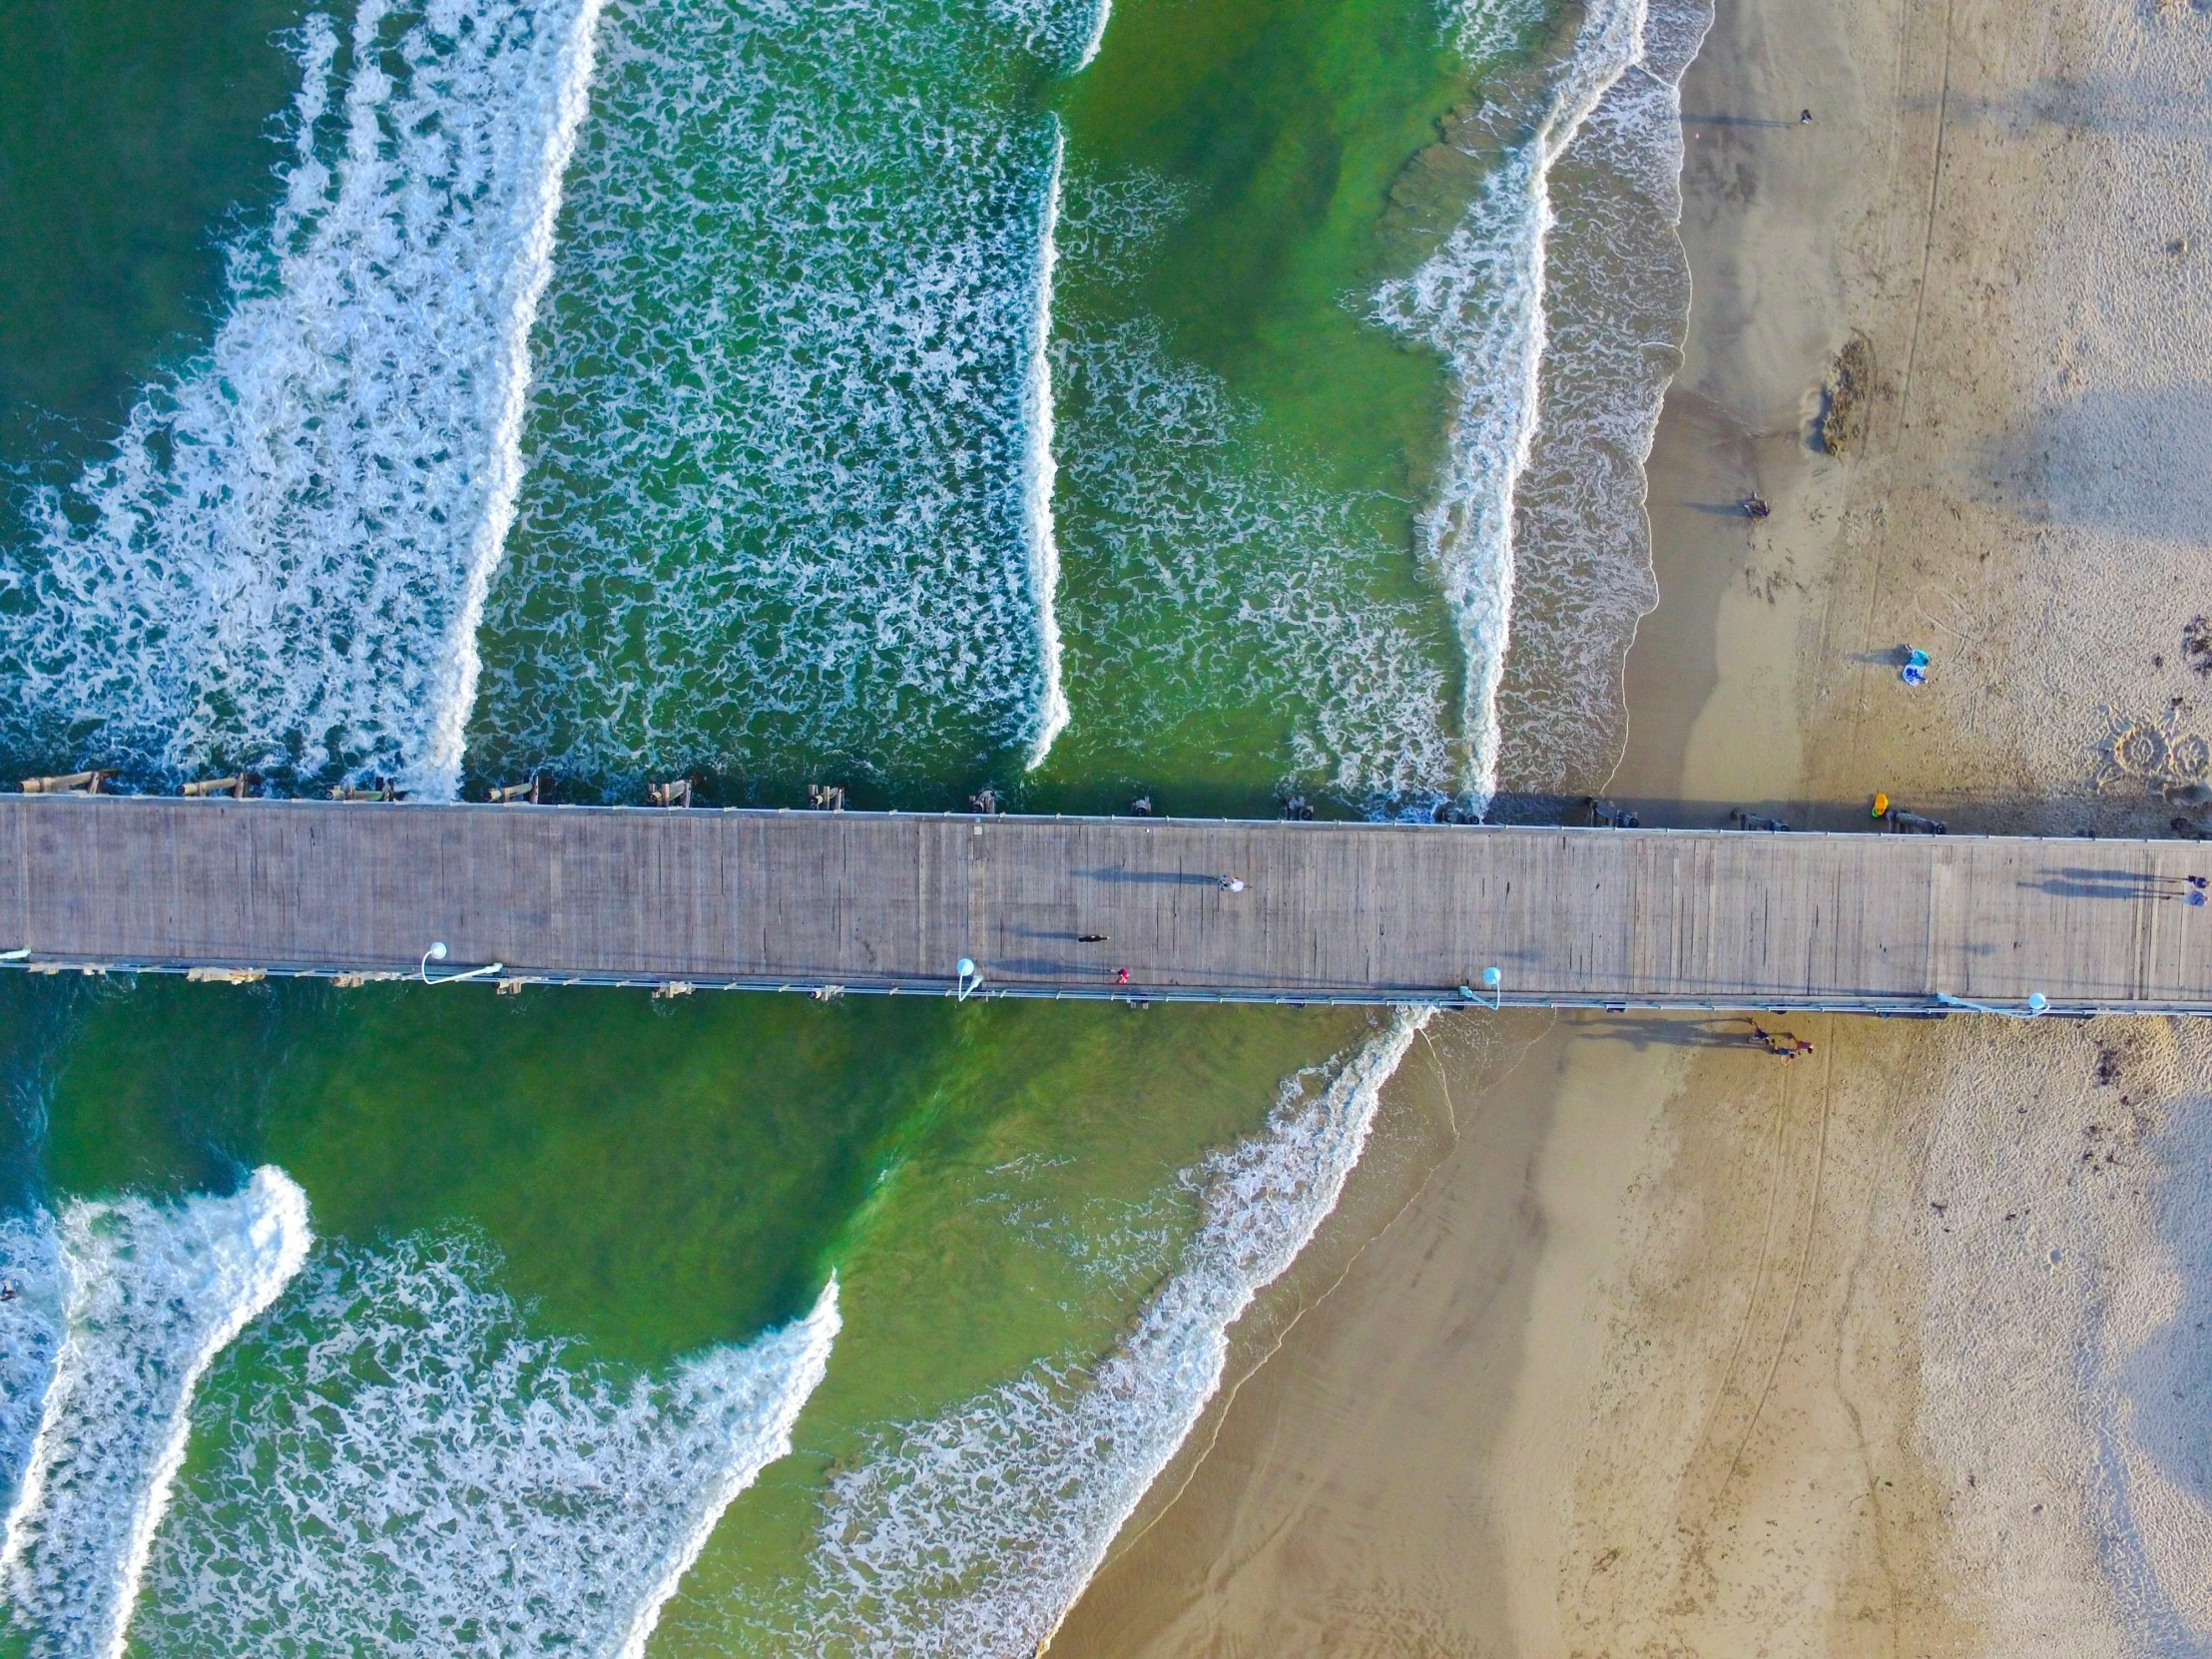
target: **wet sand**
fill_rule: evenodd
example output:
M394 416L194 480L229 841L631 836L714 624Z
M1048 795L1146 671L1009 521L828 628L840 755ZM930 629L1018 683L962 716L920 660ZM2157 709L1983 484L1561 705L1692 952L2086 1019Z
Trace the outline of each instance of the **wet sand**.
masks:
M1494 1041L1432 1082L1408 1068L1387 1109L1434 1127L1436 1088L1453 1096L1432 1167L1362 1170L1329 1247L1277 1291L1245 1353L1255 1372L1220 1404L1066 1621L1056 1655L2095 1654L2193 1647L2212 1632L2212 1461L2200 1427L2211 1392L2212 1041L2169 1022L1797 1021L1816 1053L1785 1065L1751 1049L1740 1026L1582 1015L1515 1031L1509 1069ZM1648 469L1660 600L1628 658L1629 750L1609 791L1633 799L1768 803L1793 823L1843 827L1878 789L1963 829L2154 830L2196 809L2212 690L2184 634L2212 604L2211 167L2201 89L2212 76L2212 20L2194 6L1799 5L1727 0L1684 88L1692 325ZM1927 687L1900 684L1897 653L1911 644L1935 659ZM1754 491L1773 508L1757 525L1732 509Z

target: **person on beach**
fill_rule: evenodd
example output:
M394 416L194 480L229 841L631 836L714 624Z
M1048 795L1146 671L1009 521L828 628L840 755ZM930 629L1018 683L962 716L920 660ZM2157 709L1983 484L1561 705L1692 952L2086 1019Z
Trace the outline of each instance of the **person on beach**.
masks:
M1771 1032L1753 1021L1751 1041L1775 1056L1788 1060L1814 1052L1814 1044L1787 1033Z

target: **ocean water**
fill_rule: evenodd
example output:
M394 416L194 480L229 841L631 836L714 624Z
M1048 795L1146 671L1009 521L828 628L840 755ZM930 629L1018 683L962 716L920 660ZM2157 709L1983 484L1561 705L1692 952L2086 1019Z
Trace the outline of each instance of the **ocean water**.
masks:
M856 806L953 807L987 783L1019 810L1271 814L1293 794L1332 814L1467 812L1502 790L1597 789L1619 745L1618 654L1651 593L1639 470L1681 317L1674 85L1703 25L1691 6L1411 0L357 0L336 6L72 0L0 21L0 759L25 771L112 764L139 790L244 765L286 794L379 776L435 799L544 769L564 800L634 799L643 778L690 773L711 801L793 804L810 782L845 783ZM1334 1010L851 1004L481 987L214 986L0 976L0 1587L3 1653L1033 1653L1222 1381L1230 1328L1313 1237L1368 1143L1417 1019Z

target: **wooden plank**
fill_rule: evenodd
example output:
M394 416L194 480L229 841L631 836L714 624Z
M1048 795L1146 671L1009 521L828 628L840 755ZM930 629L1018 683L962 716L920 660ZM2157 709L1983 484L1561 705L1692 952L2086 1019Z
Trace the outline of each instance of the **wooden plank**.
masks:
M27 821L18 814L0 815L0 950L14 950L28 945L31 915L30 894L30 865L26 840Z
M448 971L495 960L518 976L944 988L963 954L979 961L991 990L1109 992L1124 966L1136 991L1444 1000L1497 964L1511 1000L1916 1007L1941 995L2014 1004L2037 990L2059 1006L2130 1005L2212 1011L2212 908L2187 905L2183 876L2210 862L2192 843L1304 824L1243 824L847 814L148 800L58 796L0 800L0 949L16 938L47 961L410 973L434 939L448 944Z

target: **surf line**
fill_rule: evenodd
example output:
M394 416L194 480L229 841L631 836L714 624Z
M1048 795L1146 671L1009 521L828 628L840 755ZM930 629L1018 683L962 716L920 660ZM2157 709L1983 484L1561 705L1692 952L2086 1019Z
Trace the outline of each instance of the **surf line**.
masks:
M1510 643L1516 572L1514 517L1518 485L1530 461L1540 420L1541 373L1548 336L1546 266L1548 237L1557 223L1550 192L1550 172L1613 86L1643 58L1648 0L1600 0L1591 6L1531 139L1506 161L1443 247L1410 276L1385 283L1376 297L1379 318L1437 347L1450 363L1455 392L1450 449L1436 497L1419 518L1423 551L1441 576L1446 603L1458 625L1467 663L1462 705L1468 753L1463 787L1479 813L1495 795L1502 730L1498 702ZM1469 35L1483 20L1469 13Z
M1029 360L1022 388L1024 443L1021 471L1025 536L1033 600L1041 682L1025 770L1039 768L1070 718L1063 682L1061 638L1056 613L1056 590L1060 572L1053 511L1056 464L1054 457L1054 406L1049 355L1057 224L1060 211L1065 147L1065 134L1056 115L1052 119L1052 159L1041 221Z
M1356 1048L1286 1078L1260 1132L1208 1155L1182 1177L1199 1193L1200 1225L1122 1337L1088 1367L1048 1359L924 1421L901 1425L857 1464L831 1477L809 1557L807 1607L799 1632L807 1651L1028 1655L1044 1651L1127 1523L1221 1388L1230 1356L1229 1333L1263 1289L1288 1270L1332 1213L1371 1138L1383 1089L1433 1011L1403 1007Z
M476 699L482 668L478 637L488 592L515 516L523 468L520 445L530 379L529 341L552 271L555 235L565 180L587 112L604 0L582 0L559 58L553 120L533 179L522 251L509 276L512 298L496 364L496 411L488 459L489 478L484 509L468 545L461 603L444 658L440 689L419 771L422 794L451 798L458 793L466 726Z
M0 1580L17 1608L64 1638L58 1652L124 1659L130 1622L189 1439L193 1396L214 1360L276 1301L303 1265L311 1242L305 1193L280 1170L265 1165L235 1198L192 1198L172 1211L135 1201L77 1206L64 1218L61 1243L66 1334L55 1361L33 1446L0 1547ZM181 1351L158 1355L156 1368L118 1346L168 1336ZM189 1297L205 1299L212 1288L217 1306L186 1306L183 1329L173 1329L164 1316ZM152 1445L135 1442L127 1431L132 1417L152 1426ZM120 1408L127 1419L122 1430L89 1414ZM61 1556L59 1574L34 1558ZM84 1568L100 1570L98 1581L86 1582Z
M756 1427L731 1447L731 1456L702 1494L673 1552L646 1588L616 1648L617 1659L644 1659L648 1642L667 1603L697 1561L728 1506L756 1481L763 1469L791 1452L793 1427L802 1408L825 1378L830 1353L841 1327L837 1279L832 1275L807 1319L775 1332L728 1359L752 1371L751 1383L769 1397L761 1401Z
M1099 54L1111 16L1112 0L1099 0L1090 31L1083 48L1074 66L1074 72L1079 72L1089 67Z
M1056 1600L1042 1609L1040 1653L1045 1650L1104 1562L1114 1540L1195 1427L1228 1370L1230 1330L1264 1290L1291 1268L1330 1217L1371 1138L1382 1091L1435 1010L1401 1005L1384 1028L1369 1039L1329 1084L1306 1126L1311 1141L1303 1161L1279 1159L1274 1170L1217 1166L1207 1199L1211 1211L1186 1266L1158 1293L1122 1352L1104 1366L1098 1389L1117 1369L1131 1397L1151 1396L1162 1417L1127 1465L1060 1580L1039 1586ZM1282 1208L1271 1226L1229 1211L1256 1172ZM1293 1139L1299 1125L1279 1111L1269 1129L1278 1141ZM1130 1375L1149 1373L1150 1387Z

